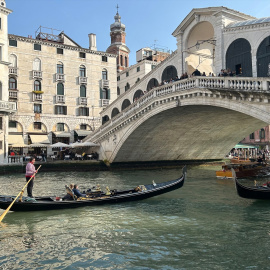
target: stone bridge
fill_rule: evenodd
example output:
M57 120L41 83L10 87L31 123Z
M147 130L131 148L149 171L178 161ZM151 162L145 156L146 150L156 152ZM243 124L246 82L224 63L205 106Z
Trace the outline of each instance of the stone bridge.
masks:
M90 136L86 140L100 144L100 159L107 159L110 163L117 162L154 161L167 160L188 160L221 159L241 140L248 135L270 123L270 78L212 77L193 77L154 88L145 94L104 124ZM102 115L106 115L119 105L117 99L112 105L105 109Z

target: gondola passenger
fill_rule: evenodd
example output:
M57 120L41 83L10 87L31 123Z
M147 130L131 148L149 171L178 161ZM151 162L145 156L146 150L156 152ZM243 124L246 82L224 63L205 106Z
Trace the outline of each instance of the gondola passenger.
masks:
M67 194L61 199L66 200L74 200L75 198L73 190L74 186L73 184L70 184L70 186L65 186L66 188Z
M86 194L83 194L79 191L78 186L79 185L75 184L73 190L74 194L78 197L76 198L82 197L86 197Z

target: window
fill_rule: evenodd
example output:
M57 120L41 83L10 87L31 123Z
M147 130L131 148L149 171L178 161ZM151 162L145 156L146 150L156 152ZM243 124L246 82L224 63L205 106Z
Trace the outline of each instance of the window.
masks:
M42 113L42 104L34 104L34 113L38 113L38 114Z
M125 59L125 67L128 67L128 61L126 56Z
M125 91L129 90L130 88L130 84L128 82L125 87Z
M67 115L67 107L65 106L55 106L55 114L60 115Z
M41 45L39 44L34 44L34 50L39 51L41 51Z
M58 123L57 126L57 131L64 131L64 123Z
M120 95L120 89L121 88L117 87L117 95Z
M3 127L3 120L1 116L0 118L0 128L2 131Z
M152 71L156 66L154 65L152 65L151 67Z
M252 133L249 135L250 139L254 139L255 138L254 133Z
M137 84L140 80L140 78L137 78L136 82Z
M41 91L41 82L37 80L35 80L34 83L34 91Z
M84 66L80 66L80 71L79 69L80 77L86 77L86 68Z
M89 108L85 107L80 107L79 110L79 116L89 116Z
M34 124L34 129L37 130L41 130L41 122L34 122L33 126Z
M124 56L120 55L120 65L123 66L123 57Z
M41 60L38 58L36 58L33 62L33 70L36 71L41 71Z
M59 64L61 63L57 64L57 73L60 74L64 74L63 65L64 64Z
M2 29L1 18L0 19L0 31Z
M102 56L102 61L104 62L108 62L107 57L108 56Z
M86 89L85 85L81 85L80 88L80 97L86 97Z
M265 139L265 130L262 128L260 131L260 139Z
M15 121L9 121L9 128L17 128L17 122Z
M105 70L102 70L102 80L107 80L108 76L107 75L107 70L103 69Z
M110 90L108 89L101 89L100 92L100 99L110 99Z
M137 72L141 71L140 70L140 66L138 67L137 68Z
M130 76L129 75L129 72L126 72L126 77Z
M2 151L3 147L3 141L0 141L0 148Z
M120 76L117 76L117 81L120 81Z
M9 89L12 90L16 90L17 88L17 82L15 78L14 77L10 77L9 80Z
M85 124L81 124L80 127L81 130L86 130L87 129L87 125Z
M9 45L15 47L17 47L17 40L14 40L10 39L9 41Z
M79 52L79 57L82 58L86 58L86 54L83 52Z
M61 48L57 48L57 54L59 54L63 55L63 49Z
M64 95L64 87L63 83L58 83L57 86L57 95Z

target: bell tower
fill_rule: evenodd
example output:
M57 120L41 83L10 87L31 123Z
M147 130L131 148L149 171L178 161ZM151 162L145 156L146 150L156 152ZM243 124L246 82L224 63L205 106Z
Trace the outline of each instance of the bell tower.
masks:
M118 4L117 7L117 12L115 16L114 17L115 21L110 27L111 44L110 45L105 52L115 54L117 55L117 72L120 72L124 70L129 67L129 55L130 51L128 47L126 46L125 41L126 32L125 31L125 25L121 23L121 18L118 12Z

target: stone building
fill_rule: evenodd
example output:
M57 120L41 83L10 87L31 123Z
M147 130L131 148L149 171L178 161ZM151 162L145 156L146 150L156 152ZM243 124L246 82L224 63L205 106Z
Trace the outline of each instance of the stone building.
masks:
M16 103L8 100L9 95L8 84L9 69L8 64L9 66L8 57L8 35L7 31L8 27L8 16L12 11L6 8L6 4L4 0L1 0L0 3L0 163L3 163L5 159L7 154L8 144L8 118L11 113L15 113L16 109Z
M88 135L101 124L99 112L117 97L117 85L116 55L96 50L96 34L89 34L89 48L83 48L63 32L41 27L36 32L35 37L24 37L11 34L1 36L6 36L5 47L6 62L11 63L5 66L5 79L1 77L3 88L7 89L5 98L17 106L17 112L9 117L9 146L22 155L22 146L32 144L49 144L58 142L71 143ZM25 150L29 153L37 153L48 148L30 148Z

